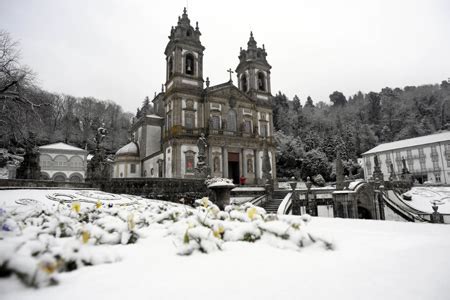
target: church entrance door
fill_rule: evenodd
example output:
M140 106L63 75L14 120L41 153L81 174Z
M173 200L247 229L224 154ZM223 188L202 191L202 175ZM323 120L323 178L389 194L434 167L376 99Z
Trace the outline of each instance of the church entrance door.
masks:
M239 153L235 153L229 152L228 155L228 177L233 180L234 185L235 184L239 184L239 179L240 175L239 168Z

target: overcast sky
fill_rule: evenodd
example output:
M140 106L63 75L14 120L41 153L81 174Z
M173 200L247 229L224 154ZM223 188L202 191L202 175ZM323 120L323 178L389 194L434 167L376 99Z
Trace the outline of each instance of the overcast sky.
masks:
M291 98L297 93L303 105L308 94L316 101L329 101L328 95L336 90L341 91L348 97L360 90L364 92L377 91L386 86L400 87L441 82L450 77L450 0L391 0L369 1L354 0L262 1L225 1L173 0L169 1L23 0L0 0L0 29L4 29L20 42L23 61L38 74L38 84L45 90L77 96L91 96L104 100L112 100L122 105L125 110L134 112L146 95L152 97L155 91L159 91L165 78L165 61L164 52L171 26L175 26L184 6L188 5L188 15L193 25L198 21L202 35L201 40L206 49L204 55L204 75L209 77L212 85L228 81L226 69L237 67L240 47L246 46L251 29L259 46L265 44L272 70L272 94L281 91Z

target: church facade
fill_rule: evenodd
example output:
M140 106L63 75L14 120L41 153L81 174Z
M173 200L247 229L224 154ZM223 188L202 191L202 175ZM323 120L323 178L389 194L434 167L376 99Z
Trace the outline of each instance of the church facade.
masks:
M204 81L203 66L203 57L205 48L200 41L200 31L197 23L196 27L192 27L185 9L176 26L171 29L169 40L164 52L166 61L166 77L164 90L153 98L154 114L145 114L134 123L131 129L133 136L133 143L136 147L125 146L127 151L118 150L114 167L113 177L119 178L132 177L149 177L190 178L195 177L199 150L197 144L202 133L207 139L206 160L212 177L232 178L235 183L239 183L239 178L245 177L248 184L263 184L263 152L267 151L270 161L270 170L272 178L276 178L275 169L275 147L273 137L273 117L271 105L272 101L270 74L271 67L267 61L265 47L258 47L252 33L247 44L247 49L240 49L238 65L235 70L237 77L237 86L232 83L230 70L230 81L212 86L207 77ZM128 149L136 149L132 154Z

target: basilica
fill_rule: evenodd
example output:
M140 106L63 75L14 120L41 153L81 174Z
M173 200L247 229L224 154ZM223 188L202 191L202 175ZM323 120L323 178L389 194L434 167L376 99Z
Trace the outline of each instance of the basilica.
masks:
M169 40L164 52L166 61L166 77L163 90L153 100L154 114L145 114L134 122L131 129L133 141L118 150L115 156L113 178L163 177L168 178L195 178L199 155L198 139L204 135L207 144L205 154L210 176L230 178L236 183L244 176L247 184L263 184L263 152L268 153L272 178L276 178L275 169L275 147L273 137L273 117L271 105L272 101L270 73L271 67L266 58L267 54L265 47L258 47L252 33L247 43L247 49L240 49L238 62L235 72L237 76L237 86L233 84L230 68L230 81L216 85L210 85L209 79L204 80L203 69L203 57L205 49L200 40L201 34L197 23L195 28L191 25L185 8L176 26L171 28Z

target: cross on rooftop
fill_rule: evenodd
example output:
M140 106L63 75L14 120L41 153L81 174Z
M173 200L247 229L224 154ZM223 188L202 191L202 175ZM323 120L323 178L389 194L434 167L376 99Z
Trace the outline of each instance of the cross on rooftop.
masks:
M227 71L228 73L229 71L230 77L229 81L232 82L232 73L234 73L230 67Z

